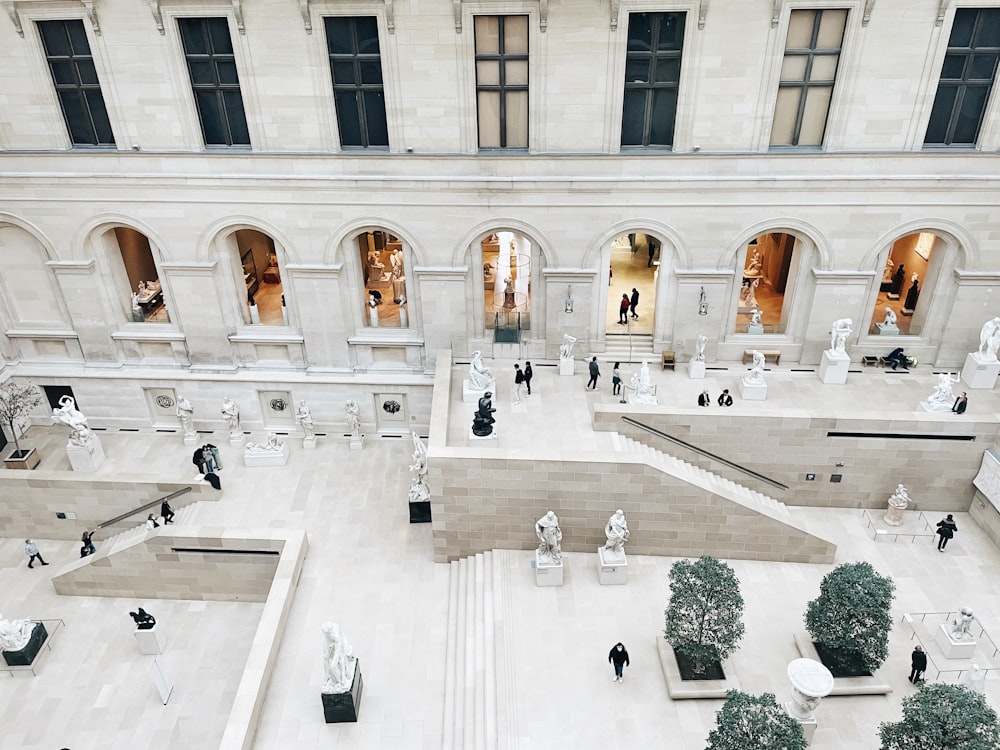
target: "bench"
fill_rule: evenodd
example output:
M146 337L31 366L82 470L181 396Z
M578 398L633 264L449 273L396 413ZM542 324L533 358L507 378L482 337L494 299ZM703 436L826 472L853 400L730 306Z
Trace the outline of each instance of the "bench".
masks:
M781 352L780 350L756 350L757 351L761 351L765 358L765 362L771 361L776 365L780 364ZM749 349L744 351L742 359L743 364L747 364L748 362L752 361L754 350Z
M663 350L661 357L661 365L664 370L668 368L674 370L676 365L675 352L671 350Z

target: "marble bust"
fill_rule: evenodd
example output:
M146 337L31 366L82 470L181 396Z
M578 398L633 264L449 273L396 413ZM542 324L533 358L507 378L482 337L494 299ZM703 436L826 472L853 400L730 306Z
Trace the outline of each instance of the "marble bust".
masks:
M485 390L491 387L496 380L491 370L483 363L481 350L473 352L469 368L469 379L471 388L475 390Z
M1000 317L994 317L983 325L980 334L980 339L979 352L981 359L994 362L998 360L998 348L1000 348Z
M605 553L615 557L624 557L624 546L629 537L629 531L626 518L622 509L617 509L611 516L605 527L606 542L604 546Z
M971 625L974 619L973 610L964 606L952 619L948 629L951 639L959 641L973 641L974 639L970 631Z
M0 650L7 651L21 651L28 643L37 623L27 620L6 620L0 614Z
M831 351L836 352L845 352L846 342L853 329L853 322L851 318L845 318L834 321L831 332Z
M537 556L539 561L544 563L561 564L561 545L562 535L557 515L553 511L549 511L535 523L536 536L539 540L539 545L537 549Z
M326 622L321 627L324 637L323 665L324 669L324 681L320 693L329 694L340 694L349 692L353 683L357 666L357 660L348 639L342 635L339 625L331 622Z

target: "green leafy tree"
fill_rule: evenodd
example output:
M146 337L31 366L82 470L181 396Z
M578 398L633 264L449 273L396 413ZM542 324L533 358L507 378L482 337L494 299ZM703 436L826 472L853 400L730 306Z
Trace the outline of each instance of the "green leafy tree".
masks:
M801 725L782 708L770 692L757 696L730 689L727 693L725 703L716 715L716 727L709 734L706 750L804 750L807 746Z
M734 652L745 631L741 620L744 604L739 588L739 581L731 567L715 558L704 556L694 562L683 560L673 563L669 575L671 597L665 614L666 622L664 637L676 651L691 660L697 673L701 673L714 661L721 661Z
M16 449L19 456L21 450L16 429L16 423L32 409L41 403L42 397L33 384L19 385L11 380L0 388L0 421L9 428L10 433L14 440Z
M961 686L935 683L924 686L916 693L904 698L902 704L903 717L901 722L880 724L881 750L996 750L1000 745L1000 728L997 714L980 694Z
M834 666L847 670L858 669L872 673L884 662L888 654L888 635L892 626L890 607L894 597L895 585L891 578L880 576L867 561L840 565L823 578L820 587L820 596L809 603L805 617L807 630L815 640L824 647Z

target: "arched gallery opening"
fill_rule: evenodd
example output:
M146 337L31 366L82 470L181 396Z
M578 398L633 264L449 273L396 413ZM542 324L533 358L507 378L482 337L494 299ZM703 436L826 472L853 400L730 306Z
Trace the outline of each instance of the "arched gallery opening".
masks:
M790 296L794 286L793 281L797 276L800 259L800 240L795 235L784 232L769 232L753 238L738 256L737 267L741 273L741 284L735 319L735 331L741 333L781 334L786 332Z
M117 281L116 291L127 320L134 322L153 322L166 323L170 320L161 280L148 237L141 232L129 227L117 226L105 233L104 240L117 248L109 252L112 275Z
M235 266L238 274L237 287L239 294L244 297L240 304L245 324L279 326L288 325L288 318L278 254L274 241L269 235L255 229L238 229L229 238L235 244Z
M20 227L8 224L0 224L0 256L5 260L0 267L0 292L3 296L4 309L0 310L0 321L13 327L47 326L60 327L67 326L69 318L63 307L58 285L47 263L49 259L45 249L36 237ZM2 320L8 314L12 316L10 320Z
M940 272L943 240L933 232L917 232L902 237L893 242L882 265L879 290L870 321L869 333L877 335L920 335L931 301L936 279Z
M612 241L608 277L609 289L606 316L606 328L608 335L631 333L652 334L653 330L656 293L662 246L661 240L647 233L636 231L620 235ZM631 302L637 292L638 302L633 313ZM627 313L622 315L622 303L627 302Z
M514 231L496 231L483 238L480 244L481 252L485 328L494 331L494 340L498 342L518 342L521 331L530 330L532 258L532 241L527 237Z
M364 283L365 297L362 301L364 308L364 322L370 327L409 328L407 293L407 269L410 263L401 241L389 232L377 230L362 233L356 236L358 255Z

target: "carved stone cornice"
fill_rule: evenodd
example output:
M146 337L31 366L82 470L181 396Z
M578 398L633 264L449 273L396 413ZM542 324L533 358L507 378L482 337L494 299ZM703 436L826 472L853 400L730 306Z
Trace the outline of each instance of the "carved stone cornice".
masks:
M547 28L548 0L533 0L538 3L539 11L539 26L541 33L545 33ZM453 0L453 8L456 34L461 34L463 29L462 12L462 0ZM616 3L616 0L611 1Z
M23 38L24 36L23 24L20 18L20 11L19 6L26 5L25 0L0 0L19 36ZM97 0L81 0L86 17L90 22L94 31L95 35L100 36L101 32L100 22L97 11Z
M161 35L165 35L162 13L162 4L161 0L148 0L151 13L154 19L157 29ZM241 35L245 35L245 31L244 18L241 0L230 0L239 32ZM89 0L80 0L86 4Z

